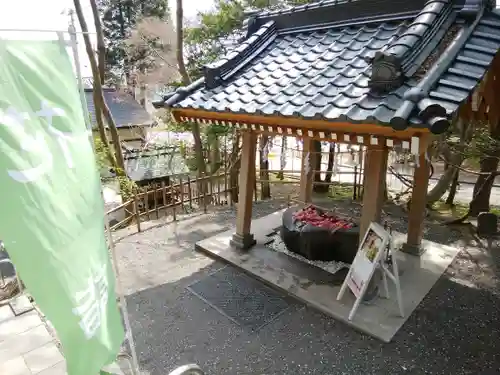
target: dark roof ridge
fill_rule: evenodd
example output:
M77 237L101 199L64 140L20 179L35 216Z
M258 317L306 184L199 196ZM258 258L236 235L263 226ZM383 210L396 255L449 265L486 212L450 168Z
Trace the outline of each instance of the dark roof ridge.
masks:
M113 87L102 87L102 91L105 92L117 92L120 91ZM92 87L85 87L84 90L84 92L93 92L94 90L94 88Z
M162 101L153 103L154 108L170 107L181 101L193 92L199 89L204 85L208 88L217 87L220 83L234 75L237 71L266 48L273 42L277 35L276 29L273 22L268 22L239 46L217 61L203 67L204 73L204 77L201 78L187 86L178 88L175 92L165 95Z
M358 19L367 19L375 17L382 17L389 18L393 15L398 15L417 12L421 10L427 0L325 0L318 2L275 11L260 13L251 17L248 23L248 31L247 35L250 35L258 29L261 25L270 21L274 21L277 29L280 33L291 30L298 30L309 27L321 26L328 27L335 23Z
M436 46L435 44L441 39L434 36L440 34L441 38L454 20L452 13L453 0L427 0L424 6L405 32L401 34L397 40L393 43L384 51L377 52L371 60L372 66L372 75L370 81L370 85L375 91L384 92L389 92L400 86L405 78L411 77L417 70Z
M449 29L456 20L456 14L451 3L442 10L439 16L434 22L433 27L429 28L422 37L417 45L403 57L402 68L403 72L407 78L412 77L420 68L431 54L437 47Z
M490 11L494 6L494 0L427 0L424 6L407 30L384 52L377 52L371 60L372 66L372 76L369 84L375 91L384 92L389 92L400 86L405 79L413 76L437 46L455 20L458 12L462 18L472 22L482 10Z
M395 56L400 59L402 73L407 77L411 77L418 68L413 62L420 55L422 50L427 46L427 44L436 39L433 38L445 23L447 27L455 20L450 15L452 11L452 0L429 0L419 14L409 26L407 30L385 51L386 54ZM420 60L423 62L427 56L423 56Z
M418 116L422 121L428 125L432 133L439 134L446 130L450 125L446 109L442 106L438 104L430 104L427 98L431 89L454 60L480 21L484 13L489 10L489 0L484 1L480 0L472 0L481 5L476 12L475 20L467 24L459 30L452 41L424 77L419 82L415 87L407 91L404 96L405 100L390 121L392 127L396 130L405 130L408 126L408 121L415 107L421 109ZM471 3L471 0L465 0L467 2Z
M469 18L474 19L482 7L486 11L491 11L495 9L496 5L496 0L459 0L461 1L456 1L455 8L460 11L460 15L465 18Z
M354 1L361 1L359 0L323 0L314 3L310 3L301 5L288 7L283 9L269 10L265 10L257 13L256 16L260 18L268 17L272 17L282 15L287 15L296 12L301 12L321 7L322 8L332 6L336 6L340 4L353 2Z
M225 80L229 78L250 60L252 59L269 46L273 42L277 35L277 30L273 21L269 21L263 25L254 33L236 48L214 63L208 64L203 67L205 83L208 88L212 88L217 86Z
M401 21L414 19L420 13L417 11L407 11L409 12L393 13L389 15L380 15L361 17L357 17L346 20L337 21L329 23L308 25L294 28L279 30L279 35L285 35L306 32L321 31L329 29L358 26L363 25L379 24L389 22Z
M319 28L344 27L361 23L365 24L377 22L385 22L391 20L398 20L416 17L422 6L414 3L423 3L427 0L415 0L411 2L401 1L396 1L397 4L415 4L409 8L405 5L402 12L396 12L393 8L391 14L383 13L380 9L376 9L374 14L363 12L357 17L340 12L339 6L346 4L362 4L364 8L368 4L393 3L396 0L325 0L319 2L272 12L267 12L251 17L248 23L247 38L240 46L218 61L204 67L204 77L199 79L188 86L179 88L173 93L167 94L163 99L163 103L158 102L152 103L156 108L169 107L181 101L191 93L199 89L205 84L208 88L216 87L223 81L229 78L233 75L250 60L267 47L279 33L306 31L304 29ZM279 16L285 16L294 13L302 13L302 27L298 26L291 28L278 30L276 23L272 17ZM316 14L324 15L328 11L327 7L337 6L336 12L328 12L334 15L340 15L340 20L324 23L311 23L310 12L316 10L322 12ZM357 7L350 8L356 15L361 10ZM270 18L266 23L262 24L266 17Z

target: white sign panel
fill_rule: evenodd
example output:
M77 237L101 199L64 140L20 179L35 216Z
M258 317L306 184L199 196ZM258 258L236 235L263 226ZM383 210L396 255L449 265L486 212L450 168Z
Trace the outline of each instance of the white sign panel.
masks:
M351 266L351 270L348 275L347 279L347 283L352 292L357 298L360 297L363 287L369 283L377 265L379 254L383 254L387 241L374 231L372 227L370 226L364 240L361 245Z
M351 320L356 312L365 294L375 272L378 267L383 273L384 286L386 297L388 298L387 276L395 283L398 296L398 302L402 317L403 314L400 289L397 268L397 264L394 256L392 256L395 275L390 272L384 264L384 259L385 251L390 242L391 236L382 226L376 223L371 223L363 239L360 243L359 249L336 299L341 300L348 287L352 292L356 298L356 300L347 319Z

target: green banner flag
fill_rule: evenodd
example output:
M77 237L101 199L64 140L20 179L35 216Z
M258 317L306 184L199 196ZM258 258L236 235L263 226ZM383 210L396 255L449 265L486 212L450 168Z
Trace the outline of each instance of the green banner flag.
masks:
M104 233L104 208L94 154L87 130L74 72L65 47L58 41L14 41L0 40L0 236L23 281L39 306L53 324L61 341L68 368L69 375L97 375L103 366L114 361L124 338L123 326L116 301L114 275Z

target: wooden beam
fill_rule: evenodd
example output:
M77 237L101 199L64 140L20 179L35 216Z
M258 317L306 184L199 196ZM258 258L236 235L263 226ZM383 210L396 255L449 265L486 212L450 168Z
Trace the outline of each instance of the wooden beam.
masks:
M388 147L376 145L372 145L367 148L365 166L365 183L363 195L363 202L362 215L360 223L360 240L368 229L371 222L379 222L381 218L382 207L384 203L384 196L385 182L387 170L388 152Z
M181 121L180 118L202 119L208 123L212 121L226 122L232 124L236 123L250 125L255 124L274 127L286 127L304 129L313 129L318 131L347 133L358 134L368 134L376 136L383 136L389 138L410 139L414 136L420 136L430 132L428 128L409 128L405 130L399 131L394 130L388 125L342 122L304 119L294 117L253 115L229 113L230 112L211 112L202 110L186 109L172 109L172 115L176 121Z
M308 203L312 202L313 183L314 175L313 171L315 163L314 162L315 155L313 153L313 147L312 147L314 140L310 138L306 137L303 141L302 162L301 169L300 185L299 200L303 202Z
M418 164L415 168L413 180L413 186L410 209L408 219L408 229L407 242L403 245L402 250L407 253L418 256L422 254L422 250L421 243L423 231L426 208L427 200L427 191L429 179L429 163L424 152L418 156Z
M256 150L257 136L256 132L246 131L242 133L242 146L241 163L239 179L239 193L236 224L236 232L230 241L231 245L239 249L247 250L257 243L251 233L251 223L253 196L256 176Z
M267 131L256 130L257 133L272 136L277 136L287 135L302 139L307 138L324 142L328 142L346 144L365 146L369 146L372 145L372 140L373 136L371 134L353 133L350 134L345 132L335 131L336 138L332 139L326 131L322 136L319 134L324 132L313 131L314 135L307 135L307 129L301 129L303 136L299 136L295 134L290 135L276 130L272 131L267 130ZM411 137L409 138L397 138L389 140L392 144L389 148L401 146L401 148L404 141L411 142Z

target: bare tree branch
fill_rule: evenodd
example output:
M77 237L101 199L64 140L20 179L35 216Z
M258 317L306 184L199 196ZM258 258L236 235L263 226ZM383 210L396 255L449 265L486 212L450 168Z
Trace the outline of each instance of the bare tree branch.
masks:
M125 43L127 47L126 52L130 56L146 55L142 57L143 63L143 67L136 72L136 81L140 84L150 83L159 84L168 84L179 79L179 72L177 67L175 50L176 42L175 31L170 20L162 20L151 17L147 17L140 20Z

